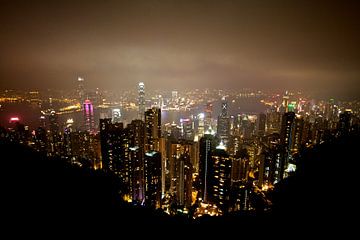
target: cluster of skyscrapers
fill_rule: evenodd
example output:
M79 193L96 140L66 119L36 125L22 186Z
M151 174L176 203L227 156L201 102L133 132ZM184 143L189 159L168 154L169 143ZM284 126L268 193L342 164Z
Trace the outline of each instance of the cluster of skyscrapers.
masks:
M331 136L346 135L358 126L359 120L350 110L340 112L332 100L328 102L320 109L290 102L288 92L284 95L281 104L273 105L266 113L230 115L227 97L222 97L220 101L220 114L214 120L213 103L209 102L204 105L204 111L190 118L182 118L179 125L175 123L162 123L161 109L156 107L146 108L145 83L138 83L138 117L126 125L121 120L120 108L112 109L112 117L100 117L99 126L95 125L94 108L91 100L86 97L83 85L83 79L79 77L78 98L82 104L83 120L83 130L73 130L73 119L68 119L62 131L59 127L56 111L51 110L41 118L44 124L31 132L14 117L13 127L8 129L2 128L1 138L30 145L36 149L49 155L61 157L73 163L92 167L116 175L122 183L121 198L133 204L159 208L170 214L191 214L194 218L205 214L214 215L225 214L232 211L247 211L256 208L255 199L262 199L265 207L268 200L266 194L276 183L296 172L297 158L302 149L321 143ZM177 92L172 92L172 98L177 98Z

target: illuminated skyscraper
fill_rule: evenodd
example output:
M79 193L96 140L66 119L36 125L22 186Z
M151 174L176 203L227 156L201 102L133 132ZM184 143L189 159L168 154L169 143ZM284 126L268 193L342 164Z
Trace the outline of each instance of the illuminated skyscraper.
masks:
M160 207L161 200L162 176L161 156L160 152L153 151L145 153L144 169L145 179L145 203L146 205L158 208Z
M345 111L339 115L338 130L341 135L345 135L349 134L351 125L351 117L352 115L351 111L347 110L348 111Z
M80 103L84 103L85 99L85 93L84 82L84 78L80 77L78 77L77 81L78 85L77 89L78 99Z
M221 141L219 146L218 145L212 155L212 161L214 169L214 182L212 186L213 190L212 191L213 196L211 197L213 202L221 209L224 214L228 211L229 203L230 192L231 182L231 169L232 163L231 159L226 151L225 145Z
M262 135L263 137L265 133L266 119L266 115L262 113L260 114L259 115L257 121L257 135L261 137Z
M95 123L93 106L91 101L87 99L87 100L84 101L83 107L83 111L85 130L88 131L90 133L94 133L95 131Z
M191 205L192 195L191 196L192 186L192 170L191 159L193 148L192 142L190 141L180 140L182 141L175 141L170 144L170 194L176 196L176 200L178 204L188 207Z
M192 140L194 139L193 122L188 118L181 118L180 121L180 123L182 134L181 134L183 139L188 140Z
M281 180L285 175L285 171L287 168L292 156L291 153L291 147L293 143L294 138L293 137L295 124L295 113L293 112L288 112L283 115L280 136L280 143L283 150L282 151L282 156L279 168L280 178Z
M287 92L286 90L285 95L283 95L282 103L280 112L284 113L288 112L289 97L288 90Z
M112 110L112 123L117 123L121 121L121 112L120 108L115 108L113 109Z
M50 112L49 119L49 128L50 132L49 137L49 149L48 154L51 155L60 155L61 140L61 136L59 130L59 126L56 112L54 110Z
M139 204L143 204L145 197L144 160L145 153L144 149L145 145L145 126L143 120L134 120L128 125L129 149L129 161L131 165L131 170L130 174L131 178L131 186L132 198L133 202L135 202Z
M138 119L143 120L144 120L145 106L145 86L143 82L140 82L138 85Z
M213 106L211 102L208 102L206 105L205 110L204 127L206 129L210 129L208 128L212 127L212 118L213 110Z
M148 109L145 113L145 138L146 136L145 144L145 150L146 152L151 151L159 151L159 143L161 136L161 110L157 108L151 108L153 109Z
M215 150L216 142L215 136L208 131L204 135L200 140L200 144L199 171L199 187L200 187L199 191L198 198L201 198L203 202L208 202L209 196L213 196L213 190L212 186L214 185L214 169L212 159L212 152Z
M223 141L225 145L228 145L230 136L230 119L228 113L228 103L225 97L222 98L221 107L221 113L218 118L217 134L219 138Z

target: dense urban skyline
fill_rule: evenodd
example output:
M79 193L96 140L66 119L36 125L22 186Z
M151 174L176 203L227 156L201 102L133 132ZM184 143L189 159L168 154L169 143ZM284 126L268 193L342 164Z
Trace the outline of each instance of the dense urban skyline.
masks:
M295 88L312 91L328 96L355 98L359 90L359 26L359 4L355 1L317 1L305 2L271 1L265 3L256 1L198 1L194 2L164 1L61 1L57 2L37 1L2 1L0 18L1 26L0 87L20 89L35 88L71 88L74 80L79 76L83 76L90 87L97 87L113 89L128 89L138 82L143 80L149 88L178 89L191 86L201 88L235 88L250 87L260 89L282 89Z

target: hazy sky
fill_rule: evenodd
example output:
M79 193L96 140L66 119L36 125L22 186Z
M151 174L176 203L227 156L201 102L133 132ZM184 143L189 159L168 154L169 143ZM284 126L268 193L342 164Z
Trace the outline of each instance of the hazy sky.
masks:
M132 88L138 81L144 81L147 87L169 89L198 87L237 88L250 87L263 89L270 88L282 89L287 88L314 89L339 96L357 96L360 90L360 6L359 1L258 1L254 0L242 1L194 1L149 0L111 1L32 1L0 0L0 88L70 88L76 85L77 76L83 76L89 87L98 87L110 89Z

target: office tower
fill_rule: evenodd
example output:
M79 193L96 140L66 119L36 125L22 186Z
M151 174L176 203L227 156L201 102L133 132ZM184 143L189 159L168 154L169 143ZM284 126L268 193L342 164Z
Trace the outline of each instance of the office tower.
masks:
M145 106L145 86L143 82L140 82L138 85L138 119L143 120L144 120Z
M86 95L85 97L85 95L84 78L80 77L78 77L77 82L78 85L77 88L78 99L81 104L84 103Z
M168 170L167 151L166 139L163 137L161 137L159 141L159 149L161 157L161 183L162 183L161 188L162 198L165 194L166 188L166 174Z
M292 138L291 145L291 150L292 154L296 153L300 150L302 143L302 137L304 125L304 120L302 116L298 115L296 115L294 125L293 131L291 135L293 139Z
M214 185L214 169L212 159L212 153L215 149L216 145L216 139L214 135L213 136L208 130L205 135L200 139L199 146L199 189L198 198L201 198L202 201L206 203L210 200L209 197L213 195L213 190L212 186Z
M287 168L292 156L291 153L291 148L293 139L294 129L295 123L294 125L295 119L295 113L293 112L288 112L283 115L280 136L280 143L283 150L282 153L282 159L280 163L280 178L282 178L286 176L285 171Z
M230 134L230 119L228 113L228 103L225 98L225 97L222 98L221 107L221 113L218 118L217 134L221 141L227 146L229 142Z
M71 159L72 155L72 150L71 135L73 131L73 123L74 123L73 119L69 119L66 121L66 125L64 129L64 150L63 152L66 157Z
M225 145L221 142L216 148L212 155L212 159L214 171L214 183L212 187L213 189L213 193L212 200L222 211L224 213L228 212L230 192L231 182L231 171L232 161L230 157L226 151Z
M192 198L191 191L192 193L192 167L191 163L192 147L192 142L183 140L179 141L176 140L170 143L170 169L169 167L170 175L170 194L174 196L178 205L181 206L190 207Z
M177 174L178 176L177 187L178 201L180 206L184 206L188 208L191 206L192 200L192 174L193 170L191 162L191 149L190 152L186 151L182 154L181 155L178 163L176 167Z
M212 120L213 110L213 106L211 102L208 102L205 107L205 112L204 127L206 130L212 127Z
M128 131L129 143L129 161L131 165L131 169L132 169L130 174L131 178L131 183L132 201L142 205L145 198L145 191L144 166L144 162L145 150L144 152L145 144L145 126L143 120L134 120L127 126L129 133Z
M348 111L345 111L339 115L338 130L341 136L342 135L348 135L350 131L351 123L351 119L352 115L351 111L347 110Z
M95 131L95 125L94 112L93 105L91 101L87 99L87 100L84 101L83 106L83 112L85 131L86 131L90 133L94 133Z
M162 160L160 152L151 151L146 153L145 154L144 168L145 180L145 204L152 207L159 208L161 203L162 187Z
M139 146L129 147L129 157L131 165L131 168L132 172L130 173L131 179L131 187L132 201L135 203L139 204L143 204L145 199L145 195L144 162L144 156L141 149L140 150Z
M45 129L41 127L38 127L35 131L35 135L34 140L35 144L35 148L38 152L42 152L45 153L47 149L47 134Z
M118 176L122 182L124 188L123 190L125 194L130 194L131 190L131 176L130 176L132 167L130 163L129 151L129 130L127 127L125 130L122 123L112 123L111 117L106 119L100 119L100 138L102 161L102 169L107 172L111 172Z
M197 125L197 134L198 138L201 138L203 136L206 129L205 128L205 117L204 113L201 113L197 115L198 124Z
M233 158L232 161L232 167L231 178L232 182L240 181L245 183L248 179L248 177L250 169L250 157L248 152L246 148L241 148Z
M112 114L112 123L117 123L121 122L121 112L120 108L114 108L114 110L113 108L111 112Z
M146 137L145 144L145 152L152 151L159 151L160 145L159 147L159 143L161 136L161 110L158 108L151 108L153 109L148 109L145 113L145 139Z
M281 123L281 118L282 120L281 113L279 112L273 111L268 113L267 112L266 121L266 134L279 133L280 133Z
M266 114L262 113L260 113L257 120L257 135L261 137L265 135L266 118Z
M48 154L51 155L60 155L61 140L61 136L59 132L59 126L56 112L53 109L50 113L49 118L49 149Z
M280 110L281 113L286 113L288 112L289 96L288 92L287 90L283 96L282 103Z
M188 140L194 140L193 122L188 118L181 118L180 120L181 134L183 139Z

